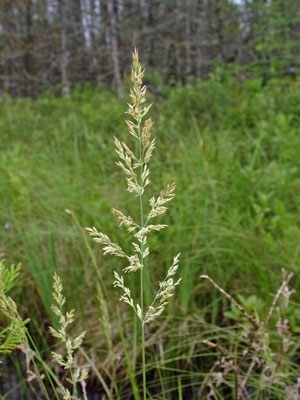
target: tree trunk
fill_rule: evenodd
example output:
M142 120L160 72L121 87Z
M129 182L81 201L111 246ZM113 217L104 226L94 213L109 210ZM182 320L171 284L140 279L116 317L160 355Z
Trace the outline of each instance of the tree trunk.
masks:
M191 49L191 0L186 0L186 9L185 28L185 32L186 36L185 40L186 56L186 80L188 80L191 75L192 71Z
M216 25L217 45L217 50L218 58L219 62L223 62L224 58L223 47L223 33L222 24L221 11L221 7L220 0L216 0L215 3L215 15Z
M32 27L32 19L31 0L26 0L25 4L26 10L25 18L26 20L25 27L26 31L25 48L24 61L25 73L30 74L32 67L32 46L33 42Z
M117 34L116 15L114 7L114 3L113 0L108 0L107 7L109 19L110 27L110 34L112 54L112 58L114 71L114 83L119 97L121 97L122 93L122 85L120 65L119 57L118 40Z
M196 75L198 79L202 79L202 56L203 26L203 20L204 22L203 14L203 10L202 8L203 2L202 0L198 0L197 5L197 26L196 47Z
M154 15L155 1L153 0L149 0L148 5L149 3L148 10L148 18L147 22L148 30L148 59L147 65L149 66L149 69L153 67L154 67L155 63L154 58L154 37L153 37L156 32L157 35L157 31L155 29L154 23L155 23L154 19Z
M61 39L61 69L62 89L62 93L65 98L69 98L70 94L70 85L68 77L68 62L67 41L66 18L66 5L65 0L59 0L59 5L60 17L61 27L60 31Z

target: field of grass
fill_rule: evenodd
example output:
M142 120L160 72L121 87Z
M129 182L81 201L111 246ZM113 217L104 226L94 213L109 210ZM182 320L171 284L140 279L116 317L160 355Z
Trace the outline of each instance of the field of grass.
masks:
M164 221L170 227L148 238L152 253L145 279L145 302L149 302L158 282L165 274L174 255L181 251L180 275L183 280L165 313L146 333L147 375L152 399L198 398L201 384L215 361L215 351L202 344L202 340L232 344L241 331L232 328L239 317L229 313L231 305L207 280L199 279L205 273L235 297L239 293L246 309L246 300L250 298L249 312L256 310L260 318L264 318L282 279L281 268L295 273L289 287L299 290L300 236L300 81L271 81L264 85L259 77L243 81L225 74L214 74L207 81L183 87L162 87L151 94L154 105L151 112L157 144L151 165L151 195L175 180L177 184L176 196ZM126 249L130 244L120 230L110 210L113 206L133 216L138 213L134 199L128 193L121 173L115 165L114 135L123 140L129 136L123 120L128 98L119 99L106 88L79 87L74 89L69 100L44 95L36 100L2 98L0 116L0 253L7 263L22 263L21 276L12 294L24 318L31 317L29 327L45 358L50 360L50 349L53 344L47 326L57 323L51 310L53 273L58 272L63 282L68 308L76 308L75 332L87 331L84 347L109 386L112 372L105 335L99 320L101 313L97 299L96 265L101 273L107 298L112 332L113 352L116 356L113 379L117 384L119 392L114 398L139 398L134 385L140 386L141 378L139 345L130 347L137 339L137 321L118 299L120 294L112 287L114 270L119 268L117 260L103 255L80 227L95 226ZM292 296L286 315L290 321L289 332L296 336L300 333L299 299L297 294ZM291 360L285 376L285 387L292 386L299 370L295 356ZM269 383L272 387L272 396L259 398L282 398L284 392L280 384ZM218 398L233 398L229 391L219 389ZM130 275L131 285L138 292L139 282L135 275ZM269 324L272 331L276 331L276 314ZM261 372L257 370L252 382L260 382ZM97 389L91 372L90 386ZM275 337L270 347L278 345ZM20 386L26 386L25 377Z

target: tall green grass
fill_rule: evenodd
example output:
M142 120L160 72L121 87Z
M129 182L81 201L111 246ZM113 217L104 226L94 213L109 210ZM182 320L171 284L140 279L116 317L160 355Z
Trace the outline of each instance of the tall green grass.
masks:
M148 302L159 278L165 273L174 252L182 252L182 280L174 305L178 308L178 318L172 318L161 336L162 345L151 344L146 348L149 374L152 370L154 386L164 382L164 398L175 387L183 395L187 369L196 387L206 368L202 361L212 353L197 347L202 335L214 335L214 328L203 328L203 314L215 327L227 305L217 292L199 279L200 274L208 274L233 294L237 291L246 297L255 292L261 301L269 302L280 283L282 266L297 273L292 285L299 290L300 215L299 211L300 189L299 159L300 141L300 81L271 81L263 87L261 79L240 80L229 75L219 73L211 76L207 81L183 87L162 87L152 112L159 151L152 162L153 191L157 192L174 178L177 183L177 198L168 216L170 228L148 239L154 251L150 266L154 274L146 277L145 298ZM69 100L43 95L39 100L2 98L0 117L0 252L9 262L22 263L22 286L15 289L21 314L32 317L42 329L53 319L50 309L53 271L60 273L70 307L78 311L78 326L87 331L87 345L95 351L98 368L107 355L102 327L98 323L93 266L80 232L73 224L65 209L70 209L75 213L81 226L92 226L96 218L101 221L101 229L126 249L131 245L122 237L110 214L111 206L125 208L126 214L134 214L138 211L112 161L115 160L113 137L125 138L127 134L123 121L126 99L119 99L103 86L93 90L89 86L75 88ZM116 261L102 257L95 247L95 254L107 291L111 290ZM134 340L128 324L121 339L117 332L112 337L114 346ZM299 313L295 304L290 316L294 333L298 333ZM130 374L133 388L140 371L133 368ZM125 364L139 359L137 355L128 354L128 360L120 360ZM118 319L112 317L113 332L117 331ZM120 372L115 380L126 381L126 374ZM133 277L130 286L138 289L139 281ZM184 340L179 333L186 335L193 331L192 338ZM168 345L167 353L162 352L167 339ZM160 375L152 367L158 363ZM132 318L123 310L125 320ZM156 358L156 351L160 352L159 363ZM105 366L109 375L109 362ZM162 251L159 241L165 244Z

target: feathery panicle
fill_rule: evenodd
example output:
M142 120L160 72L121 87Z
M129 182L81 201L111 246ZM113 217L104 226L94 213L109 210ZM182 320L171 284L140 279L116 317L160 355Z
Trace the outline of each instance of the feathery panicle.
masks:
M153 123L151 117L145 118L152 105L146 105L146 88L143 84L144 71L139 62L138 53L135 49L133 53L133 64L131 78L133 85L130 91L130 102L128 106L127 114L132 118L126 121L129 134L137 141L136 152L128 145L114 137L115 150L119 158L117 164L124 173L127 184L127 190L140 198L141 219L139 224L130 216L125 215L121 210L112 209L113 213L117 218L120 226L124 225L137 241L132 243L135 253L128 256L119 245L111 241L108 236L100 232L95 228L86 228L93 240L103 245L103 253L127 258L129 265L122 269L124 273L141 271L141 275L145 265L145 259L149 254L150 250L147 246L147 235L154 231L159 231L168 225L162 224L149 224L150 219L164 214L167 210L166 205L175 197L175 183L168 185L165 193L163 189L157 198L153 197L149 200L150 210L144 221L143 214L143 197L146 186L150 183L150 170L148 166L155 148L155 138L151 138ZM172 278L178 267L178 256L177 256L165 279L160 285L159 290L145 317L143 309L143 296L141 292L141 305L134 305L130 290L124 285L124 277L114 272L115 279L114 286L122 289L124 293L120 299L130 305L138 315L142 323L150 322L163 311L168 299L174 292L175 287L180 281L174 283Z

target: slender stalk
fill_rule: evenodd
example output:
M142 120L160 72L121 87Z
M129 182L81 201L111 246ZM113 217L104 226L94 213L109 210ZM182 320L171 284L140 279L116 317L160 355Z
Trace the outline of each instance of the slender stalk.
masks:
M144 400L146 400L146 371L145 354L145 331L144 327L145 325L143 321L142 323L141 329L142 331L142 361L143 379L143 396Z
M73 396L76 398L78 398L77 385L77 383L75 379L74 378L74 372L71 367L70 372L70 373L73 389Z
M33 347L35 352L34 354L35 356L41 364L47 377L52 389L55 396L57 400L59 400L58 394L54 385L53 381L54 379L57 384L59 384L59 381L57 377L52 371L49 367L44 361L35 343L28 330L27 329L26 334Z
M140 273L140 294L141 312L141 316L142 320L141 325L142 357L142 362L143 384L143 396L144 400L146 400L146 375L145 352L145 336L144 313L144 266L145 268L143 255L144 249L144 245L145 244L141 243L141 249L140 262L142 266ZM140 120L138 125L139 147L139 154L141 162L140 169L140 184L142 188L144 185L142 176L143 170L143 165L142 161L144 157L142 146L141 127L141 123ZM142 192L139 196L140 206L140 215L141 227L144 228L144 213L143 196Z

